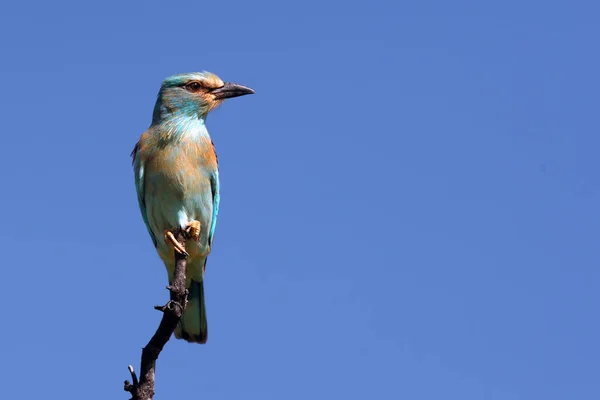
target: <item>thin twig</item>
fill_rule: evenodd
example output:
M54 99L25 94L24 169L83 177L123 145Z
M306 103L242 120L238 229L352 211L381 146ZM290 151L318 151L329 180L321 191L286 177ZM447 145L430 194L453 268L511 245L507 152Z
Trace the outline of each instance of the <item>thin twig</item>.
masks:
M165 306L155 306L155 308L163 312L163 316L156 332L142 351L140 375L139 381L132 366L128 367L132 378L133 384L125 380L124 389L132 394L132 400L152 400L154 393L155 371L156 361L160 353L172 335L183 314L187 303L186 276L186 256L175 251L175 265L174 278L171 284L168 288L170 291L170 300ZM176 239L185 248L185 233L181 230L177 232Z

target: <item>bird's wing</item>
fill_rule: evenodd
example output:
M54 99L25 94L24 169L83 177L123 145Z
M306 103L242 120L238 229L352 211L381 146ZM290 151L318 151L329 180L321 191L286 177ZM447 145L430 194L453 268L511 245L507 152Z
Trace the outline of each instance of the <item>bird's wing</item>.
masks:
M134 175L135 179L135 184L139 206L142 214L143 220L150 235L152 240L155 247L157 246L157 241L155 236L150 228L146 211L145 196L145 187L144 166L144 162L142 158L138 154L140 147L140 142L138 142L134 148L131 154L133 158Z
M217 168L211 176L211 188L213 203L213 207L211 224L208 239L208 243L211 247L215 231L218 213L219 207L220 198L219 189L219 174Z

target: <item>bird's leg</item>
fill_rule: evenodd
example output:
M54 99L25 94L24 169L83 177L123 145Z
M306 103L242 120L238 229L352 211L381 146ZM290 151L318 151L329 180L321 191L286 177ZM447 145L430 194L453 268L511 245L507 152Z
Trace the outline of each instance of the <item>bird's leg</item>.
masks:
M196 220L193 220L187 224L185 231L187 234L188 238L189 238L197 242L199 241L201 228L200 222Z
M164 235L165 239L165 240L169 245L169 243L173 246L175 251L186 256L186 257L190 255L186 252L184 245L183 247L181 244L175 237L171 231L167 230Z

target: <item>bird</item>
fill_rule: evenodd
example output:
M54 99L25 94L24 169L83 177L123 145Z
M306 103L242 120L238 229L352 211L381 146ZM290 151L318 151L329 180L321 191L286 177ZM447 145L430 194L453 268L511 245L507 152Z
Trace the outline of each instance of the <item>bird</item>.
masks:
M231 82L224 82L212 72L203 71L169 76L162 82L153 111L151 126L142 134L132 152L135 187L141 215L158 254L165 266L168 274L169 284L173 282L175 265L175 251L187 257L186 288L188 292L188 303L175 331L175 337L191 343L207 343L208 333L204 292L204 277L207 259L212 247L220 202L218 160L214 145L206 127L206 116L227 99L256 93L251 88ZM173 232L185 232L186 243L184 248L174 237Z

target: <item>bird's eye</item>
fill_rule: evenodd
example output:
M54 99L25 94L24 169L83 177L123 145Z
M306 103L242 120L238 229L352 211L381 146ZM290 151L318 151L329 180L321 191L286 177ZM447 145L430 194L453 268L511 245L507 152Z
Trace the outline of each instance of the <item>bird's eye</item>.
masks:
M202 85L198 82L192 82L185 85L185 87L186 89L191 92L195 92L199 91L202 87Z

